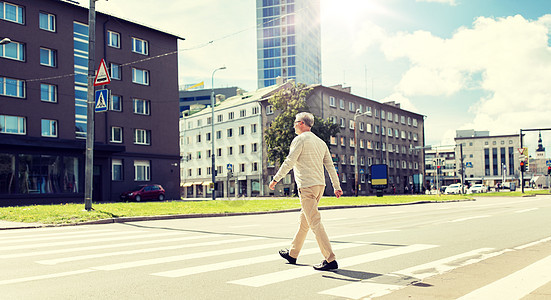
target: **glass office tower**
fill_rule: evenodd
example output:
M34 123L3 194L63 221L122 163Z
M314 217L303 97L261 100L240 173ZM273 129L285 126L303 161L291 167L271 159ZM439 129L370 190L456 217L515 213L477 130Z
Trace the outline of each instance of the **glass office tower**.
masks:
M321 84L321 47L320 12L320 0L256 0L257 4L257 50L258 88L274 85L278 76L287 79L295 79L297 83L314 84Z

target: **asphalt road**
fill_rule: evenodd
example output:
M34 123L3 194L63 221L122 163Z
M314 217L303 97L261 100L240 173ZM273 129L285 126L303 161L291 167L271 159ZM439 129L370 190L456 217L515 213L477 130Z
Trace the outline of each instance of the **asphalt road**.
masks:
M476 201L331 210L322 211L323 221L333 245L341 269L333 272L319 272L310 267L323 259L311 234L295 266L287 264L276 252L281 248L287 247L296 229L298 212L288 213L212 218L169 220L0 231L0 290L2 299L309 299L458 299L543 299L551 297L551 230L549 218L551 214L551 195L520 198L481 198Z

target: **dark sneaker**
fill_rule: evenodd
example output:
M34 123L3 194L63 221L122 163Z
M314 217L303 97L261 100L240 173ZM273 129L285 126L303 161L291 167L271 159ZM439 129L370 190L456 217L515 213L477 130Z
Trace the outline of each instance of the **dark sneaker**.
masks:
M327 271L331 270L338 269L338 265L336 260L333 261L329 263L325 260L318 264L313 266L314 269L321 271Z
M289 264L296 264L296 258L291 257L289 254L289 250L287 249L280 249L279 252L280 256L287 260Z

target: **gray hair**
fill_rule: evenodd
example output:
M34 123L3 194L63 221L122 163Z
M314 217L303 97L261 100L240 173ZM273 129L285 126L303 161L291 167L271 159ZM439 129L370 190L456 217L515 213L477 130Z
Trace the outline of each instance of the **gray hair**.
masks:
M314 115L308 112L301 112L296 115L296 120L301 121L305 122L303 123L310 127L313 127L314 123Z

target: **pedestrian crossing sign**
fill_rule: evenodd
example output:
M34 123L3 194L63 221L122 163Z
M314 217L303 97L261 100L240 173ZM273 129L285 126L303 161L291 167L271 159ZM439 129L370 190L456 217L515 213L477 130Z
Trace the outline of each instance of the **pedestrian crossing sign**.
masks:
M97 90L95 93L95 112L103 112L108 110L109 89L103 89L101 90Z

